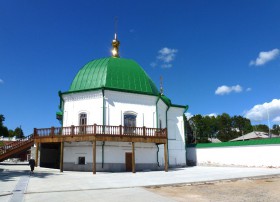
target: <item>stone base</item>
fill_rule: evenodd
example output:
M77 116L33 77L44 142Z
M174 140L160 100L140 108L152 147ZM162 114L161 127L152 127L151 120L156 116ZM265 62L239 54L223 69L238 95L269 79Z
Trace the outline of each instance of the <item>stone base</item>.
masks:
M126 165L122 163L104 163L102 169L102 165L101 163L97 163L96 166L96 171L99 172L126 172ZM71 163L69 163L65 162L63 166L64 170L67 171L85 171L89 172L92 171L92 164L90 163L84 164L86 165L82 165ZM156 164L136 164L136 166L135 170L138 171L164 170L164 166L159 166Z

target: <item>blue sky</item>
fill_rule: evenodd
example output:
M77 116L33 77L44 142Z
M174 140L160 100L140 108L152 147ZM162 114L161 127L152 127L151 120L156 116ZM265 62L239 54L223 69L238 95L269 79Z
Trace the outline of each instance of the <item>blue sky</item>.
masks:
M6 117L5 125L11 129L21 126L26 136L31 134L34 128L45 128L53 126L60 126L55 116L59 103L58 91L67 91L75 75L82 66L91 60L110 56L111 42L114 36L114 18L118 15L118 37L121 43L120 50L121 57L134 59L142 66L159 88L161 75L163 78L164 94L170 98L174 104L189 105L189 115L200 114L205 115L227 113L231 115L241 115L250 118L254 124L267 123L268 114L271 125L280 123L280 52L280 0L242 0L226 1L208 0L179 1L175 0L149 1L87 1L83 0L73 1L1 0L0 8L0 113Z

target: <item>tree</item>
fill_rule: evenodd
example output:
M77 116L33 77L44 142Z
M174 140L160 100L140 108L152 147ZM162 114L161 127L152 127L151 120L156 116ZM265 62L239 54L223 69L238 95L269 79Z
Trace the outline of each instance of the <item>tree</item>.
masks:
M203 116L199 114L197 115L196 115L191 118L190 119L190 124L195 134L197 142L200 143L210 142L208 140L208 134L206 121L205 121Z
M261 124L257 124L259 125L256 125L253 127L255 131L259 131L268 133L269 131L269 127L267 125Z
M24 134L21 128L22 127L17 127L14 131L10 129L10 130L5 126L4 125L5 118L4 115L0 114L0 136L7 137L11 137L9 138L16 136L18 138L23 138L24 136Z
M22 127L17 127L14 131L14 136L16 136L18 138L23 138L24 136L24 134L21 128Z
M7 137L9 136L8 128L4 126L3 121L4 123L5 119L4 115L0 114L0 136Z
M232 129L232 122L231 118L227 113L223 113L222 115L217 116L217 122L219 130L218 137L221 141L225 142L226 141L230 141L228 140L233 139L231 135Z
M253 131L253 126L252 128L251 122L250 120L241 116L235 116L233 117L232 118L232 125L233 129L239 129L235 131L239 132L238 133L238 136L240 136L248 133Z
M4 115L0 114L0 127L4 126L3 125L3 121L4 123L5 119Z
M185 115L184 113L183 117L184 121L185 135L186 140L188 144L192 144L195 143L195 136L189 121Z
M10 137L9 136L8 128L4 126L0 127L0 136L6 137Z
M276 135L280 135L280 125L278 125L274 124L272 128L271 133Z

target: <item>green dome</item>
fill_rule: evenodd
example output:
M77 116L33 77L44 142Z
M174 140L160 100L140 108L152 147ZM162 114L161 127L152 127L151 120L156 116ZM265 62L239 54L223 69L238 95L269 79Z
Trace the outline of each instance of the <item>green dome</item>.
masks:
M94 60L88 63L83 67L79 71L72 82L69 92L97 89L104 88L116 90L133 92L147 94L157 95L160 93L153 82L143 69L134 61L129 59L110 57L107 58L105 58Z

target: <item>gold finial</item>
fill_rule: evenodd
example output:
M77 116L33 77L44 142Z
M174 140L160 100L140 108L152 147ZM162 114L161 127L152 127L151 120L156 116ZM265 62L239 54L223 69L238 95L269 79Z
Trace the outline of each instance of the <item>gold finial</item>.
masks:
M160 76L160 94L163 95L163 78L164 77Z
M115 17L115 34L114 38L112 42L112 56L115 57L119 57L119 47L120 43L117 39L117 17Z

